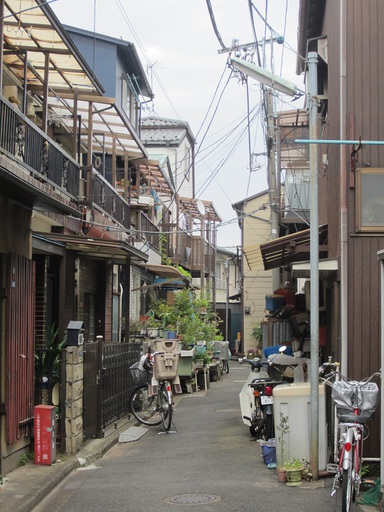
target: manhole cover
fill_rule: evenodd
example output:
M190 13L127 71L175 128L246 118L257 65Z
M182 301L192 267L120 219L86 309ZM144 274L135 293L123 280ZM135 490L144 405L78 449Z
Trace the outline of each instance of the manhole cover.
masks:
M184 494L169 498L164 501L171 504L188 505L202 505L220 501L220 497L216 495L208 494Z

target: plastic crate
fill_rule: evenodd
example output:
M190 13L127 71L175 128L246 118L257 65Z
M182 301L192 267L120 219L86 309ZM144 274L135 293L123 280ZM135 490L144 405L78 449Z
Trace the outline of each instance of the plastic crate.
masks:
M180 344L179 340L165 339L157 339L153 341L153 348L155 352L178 353L180 348Z
M130 370L134 386L136 387L139 386L144 385L151 381L152 375L152 373L148 370L143 370L139 368L139 362L135 362L130 368Z
M154 375L157 380L171 380L175 379L178 375L178 367L180 354L172 352L163 352L165 353L156 354L154 358Z

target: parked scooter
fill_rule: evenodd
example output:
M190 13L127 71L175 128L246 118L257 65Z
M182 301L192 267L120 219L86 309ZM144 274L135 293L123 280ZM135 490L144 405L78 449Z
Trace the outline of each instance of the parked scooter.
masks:
M251 371L239 395L241 409L242 419L245 425L249 426L250 434L257 439L263 439L267 440L274 437L274 429L273 390L275 386L295 380L295 368L302 365L300 359L290 355L285 354L286 347L282 346L278 353L269 355L267 361L262 361L258 358L251 360L243 358L242 362L251 365ZM299 377L298 380L304 380Z

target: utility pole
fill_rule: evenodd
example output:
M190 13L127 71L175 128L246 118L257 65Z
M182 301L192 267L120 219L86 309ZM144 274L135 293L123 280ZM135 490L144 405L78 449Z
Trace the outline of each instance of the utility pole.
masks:
M311 393L311 403L310 408L311 416L310 420L311 428L311 445L310 458L312 471L314 480L318 479L319 418L319 381L318 377L319 359L319 231L318 208L318 146L315 144L310 144L310 197L311 201L310 218L310 331L310 350L311 354L310 369ZM318 127L317 72L318 56L316 52L308 52L309 90L309 118L310 140L318 140Z
M267 141L268 169L269 192L270 212L271 234L271 240L279 237L279 217L278 206L280 203L278 182L276 170L275 141L275 117L273 99L273 93L272 89L268 89L267 94ZM280 272L278 268L272 270L272 289L275 290L279 288L280 282ZM280 172L279 168L277 172Z

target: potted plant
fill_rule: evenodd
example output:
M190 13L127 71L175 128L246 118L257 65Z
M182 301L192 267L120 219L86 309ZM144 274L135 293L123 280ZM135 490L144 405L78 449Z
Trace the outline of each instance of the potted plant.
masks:
M60 354L66 343L66 335L60 340L58 336L59 332L59 328L52 324L51 328L47 330L44 347L36 348L35 355L35 378L37 383L37 387L49 389L53 387L54 384L59 382L60 368Z
M283 467L286 473L287 486L296 486L302 484L302 477L303 463L297 458L292 459L285 462Z
M262 355L263 337L263 330L260 322L256 324L254 324L251 333L251 337L255 342L255 347L247 351L247 357L251 359L254 357L261 357Z
M196 367L201 367L206 366L210 364L211 359L208 353L207 352L205 347L197 347L195 352L194 359L196 363Z

